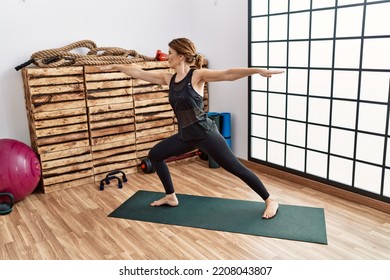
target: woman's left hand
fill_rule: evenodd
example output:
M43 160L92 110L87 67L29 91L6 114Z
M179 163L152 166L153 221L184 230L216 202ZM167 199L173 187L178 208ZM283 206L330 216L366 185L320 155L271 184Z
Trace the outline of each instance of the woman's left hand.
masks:
M270 78L275 74L279 74L284 73L284 70L274 70L264 69L260 69L259 74L264 77L269 78Z

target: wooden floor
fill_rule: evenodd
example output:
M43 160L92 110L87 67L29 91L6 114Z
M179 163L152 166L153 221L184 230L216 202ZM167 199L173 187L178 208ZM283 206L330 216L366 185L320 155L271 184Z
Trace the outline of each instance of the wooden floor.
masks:
M305 260L312 259L329 260L338 259L362 260L390 259L390 215L376 210L299 185L255 171L279 203L306 206L323 207L325 211L328 245L317 244L184 227L125 220L106 217L130 196L138 190L162 191L157 175L139 173L128 176L129 182L120 190L114 185L106 187L104 191L99 191L99 185L89 185L46 194L33 194L16 204L12 213L6 216L0 216L0 259L16 260L23 259L49 260L53 259L96 260L116 259L123 260L250 260L262 259L273 260ZM256 194L241 181L221 169L210 169L205 161L194 159L180 164L171 163L170 168L178 193L250 200L259 200Z

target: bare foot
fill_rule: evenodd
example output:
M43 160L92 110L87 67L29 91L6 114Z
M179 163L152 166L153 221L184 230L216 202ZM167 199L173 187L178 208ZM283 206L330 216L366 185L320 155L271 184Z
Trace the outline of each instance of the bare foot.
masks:
M174 193L172 194L166 195L166 196L158 200L153 202L149 205L154 206L168 205L173 207L178 206L179 202L175 194Z
M262 219L270 219L274 217L277 213L279 205L276 201L270 198L269 198L264 202L266 203L266 207L263 213Z

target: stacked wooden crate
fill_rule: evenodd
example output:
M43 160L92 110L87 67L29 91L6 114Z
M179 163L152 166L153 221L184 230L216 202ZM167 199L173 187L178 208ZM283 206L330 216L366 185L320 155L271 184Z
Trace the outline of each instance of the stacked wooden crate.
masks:
M88 126L87 109L85 105L85 93L83 67L68 67L66 68L30 69L23 71L25 89L26 105L28 114L32 147L36 150L40 157L42 169L42 178L45 189L56 190L78 185L94 182L93 166Z
M92 66L85 66L85 75L86 97L91 142L95 181L99 181L105 177L108 172L115 170L121 170L129 174L137 172L134 114L134 110L132 92L132 79L128 76L122 73L104 73L98 67Z
M143 158L147 157L150 148L160 141L174 134L177 130L175 117L168 100L168 86L155 85L141 80L135 79L116 71L106 72L95 66L79 66L75 67L45 68L27 68L23 69L26 105L29 121L31 141L32 146L38 154L42 165L42 189L46 192L97 182L104 178L109 171L120 170L128 174L134 173L141 170L137 167ZM154 62L135 63L132 65L149 71L172 71L167 62ZM208 110L208 90L205 86L205 109Z
M174 114L168 99L168 86L154 85L139 79L135 79L133 82L133 92L135 115L136 136L137 150L137 156L139 160L146 157L151 147L163 139L167 138L175 133ZM156 64L147 63L141 67L149 71L172 71L167 64L160 63Z

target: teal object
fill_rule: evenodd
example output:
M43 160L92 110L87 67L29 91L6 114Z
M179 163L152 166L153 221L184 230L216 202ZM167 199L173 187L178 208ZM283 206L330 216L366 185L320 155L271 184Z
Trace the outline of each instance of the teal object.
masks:
M220 130L222 135L226 138L230 138L231 136L231 114L227 112L223 112L221 113L220 114L220 118L221 128Z
M227 112L224 112L220 113L220 131L222 135L225 139L229 147L232 148L231 139L231 114Z
M229 147L232 148L232 145L231 138L225 138L226 141Z

